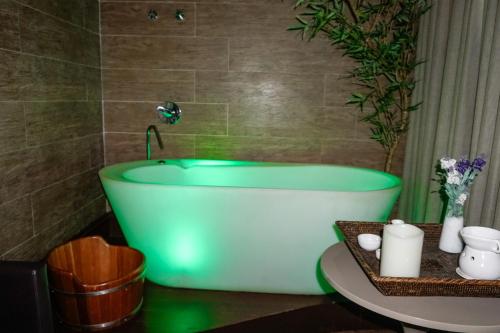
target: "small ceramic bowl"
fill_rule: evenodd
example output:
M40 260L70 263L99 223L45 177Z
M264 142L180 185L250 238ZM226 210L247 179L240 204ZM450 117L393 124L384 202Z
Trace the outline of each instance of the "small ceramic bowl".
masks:
M360 234L357 236L358 244L365 250L370 251L374 251L380 248L381 243L381 239L380 235L364 233L366 234Z

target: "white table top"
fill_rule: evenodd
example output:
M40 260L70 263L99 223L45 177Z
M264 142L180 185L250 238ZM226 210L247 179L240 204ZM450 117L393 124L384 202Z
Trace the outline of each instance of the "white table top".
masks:
M407 323L423 327L450 331L480 333L486 332L500 333L500 298L458 297L424 296L385 296L380 293L371 282L350 252L346 245L342 242L329 247L324 253L321 259L321 269L326 279L340 294L359 305L382 315Z

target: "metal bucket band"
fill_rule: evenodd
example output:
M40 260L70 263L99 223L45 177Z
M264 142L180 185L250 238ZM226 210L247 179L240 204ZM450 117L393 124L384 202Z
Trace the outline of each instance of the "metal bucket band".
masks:
M74 296L99 296L108 294L116 292L126 288L132 284L142 279L144 279L145 275L145 269L144 271L132 280L131 280L124 284L111 288L103 290L96 291L82 292L70 292L59 289L53 288L50 289L51 292L65 295Z

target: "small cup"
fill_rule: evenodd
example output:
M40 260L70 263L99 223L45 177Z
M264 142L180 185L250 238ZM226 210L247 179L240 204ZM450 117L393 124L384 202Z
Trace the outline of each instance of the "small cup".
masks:
M359 234L357 237L358 243L361 247L362 248L367 251L374 251L378 249L380 247L381 243L381 238L379 235L373 234L365 233L363 234Z
M379 261L381 257L381 250L380 248L375 251L376 257Z

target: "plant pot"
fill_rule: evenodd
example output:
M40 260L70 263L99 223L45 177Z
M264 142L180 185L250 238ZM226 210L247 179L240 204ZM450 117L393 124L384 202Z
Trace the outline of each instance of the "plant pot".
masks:
M460 231L464 225L464 221L463 216L458 217L452 216L445 217L439 243L439 249L445 252L452 253L458 253L462 252L464 245L463 241L460 235Z

